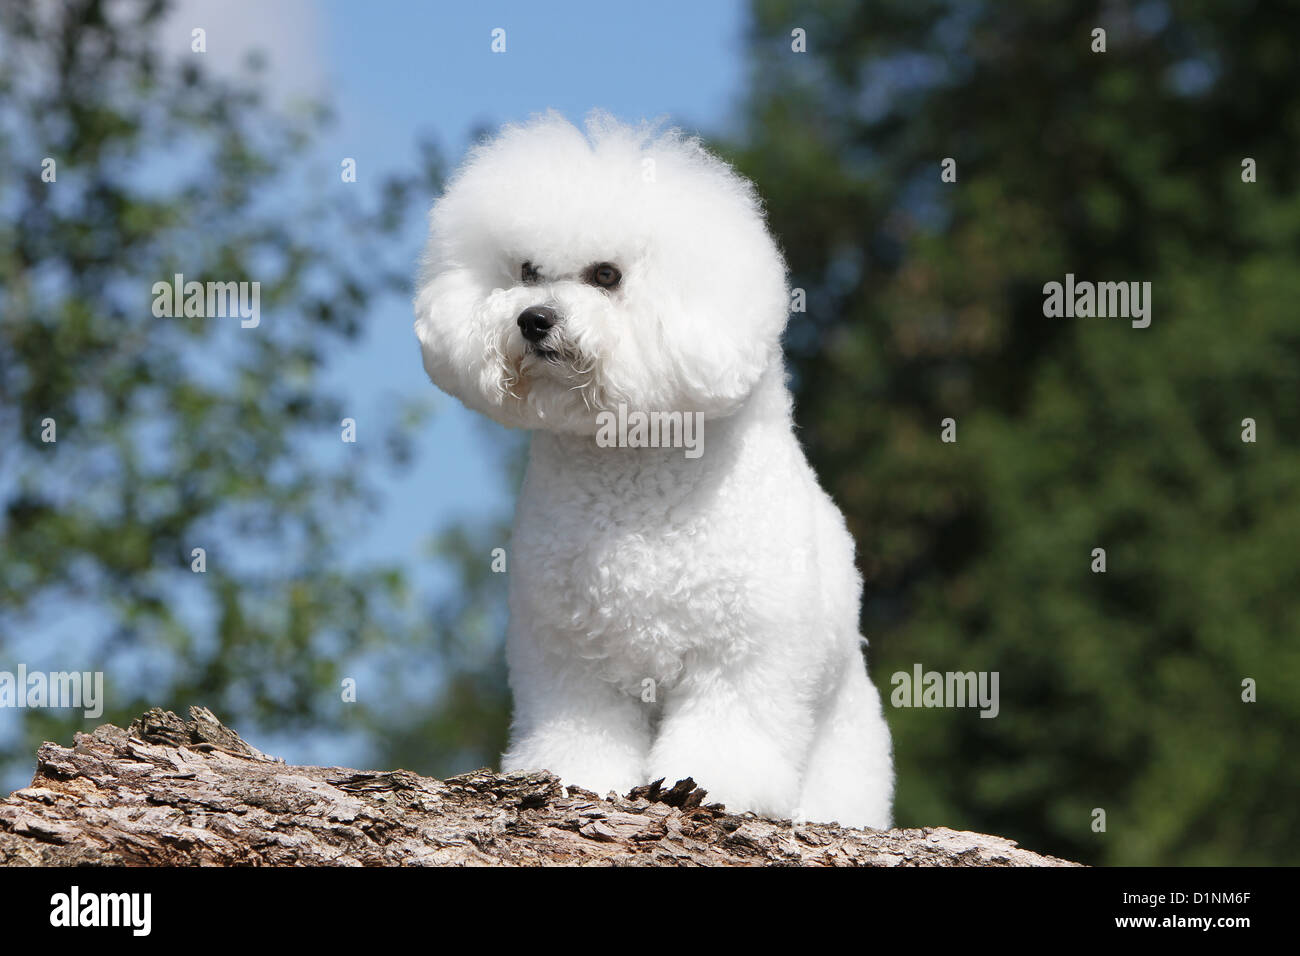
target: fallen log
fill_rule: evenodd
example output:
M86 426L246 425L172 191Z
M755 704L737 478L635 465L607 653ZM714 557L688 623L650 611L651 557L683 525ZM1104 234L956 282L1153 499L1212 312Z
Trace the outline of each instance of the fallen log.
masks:
M43 743L32 783L0 802L0 865L208 865L387 866L391 865L866 866L1071 866L1076 864L1031 852L1004 838L943 828L863 830L828 824L800 824L729 812L688 779L665 789L661 783L604 796L564 785L549 772L499 773L483 769L438 781L403 770L363 771L333 767L291 766L252 747L205 708L190 707L188 719L153 708L123 729L108 723L76 738L72 748Z

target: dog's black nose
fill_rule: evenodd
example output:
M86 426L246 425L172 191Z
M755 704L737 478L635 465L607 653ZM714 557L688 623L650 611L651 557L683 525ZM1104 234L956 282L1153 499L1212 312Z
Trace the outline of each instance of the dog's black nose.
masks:
M525 339L535 344L540 343L559 319L558 313L552 308L544 306L534 306L524 310L517 319L517 323Z

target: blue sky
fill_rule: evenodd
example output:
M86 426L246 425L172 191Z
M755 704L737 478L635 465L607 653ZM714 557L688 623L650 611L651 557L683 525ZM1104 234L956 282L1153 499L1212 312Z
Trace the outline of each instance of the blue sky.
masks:
M312 27L283 11L257 31L268 43L273 61L277 45L298 61L277 66L271 82L302 80L314 84L337 112L338 124L320 144L326 156L355 157L361 182L411 166L418 134L431 131L449 159L458 160L476 128L492 128L553 107L578 120L593 108L603 108L627 120L667 116L675 123L707 134L729 128L742 89L744 5L734 2L627 5L587 2L562 4L381 2L362 4L333 0L304 7L317 19ZM418 437L416 462L407 472L382 478L380 511L356 547L354 558L428 563L425 547L431 533L457 517L497 515L510 508L510 496L486 424L434 390L421 370L408 302L383 303L362 346L333 365L329 379L371 422L391 412L389 395L435 398L436 415ZM492 30L505 29L506 53L492 53ZM276 35L291 31L294 39L275 44ZM413 270L418 237L410 247Z

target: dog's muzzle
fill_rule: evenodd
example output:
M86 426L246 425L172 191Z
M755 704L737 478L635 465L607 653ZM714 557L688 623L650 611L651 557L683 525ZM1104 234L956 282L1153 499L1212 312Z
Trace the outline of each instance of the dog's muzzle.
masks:
M524 338L529 342L535 345L539 344L546 338L550 331L559 321L559 315L555 309L545 306L532 306L521 312L517 319L517 323Z

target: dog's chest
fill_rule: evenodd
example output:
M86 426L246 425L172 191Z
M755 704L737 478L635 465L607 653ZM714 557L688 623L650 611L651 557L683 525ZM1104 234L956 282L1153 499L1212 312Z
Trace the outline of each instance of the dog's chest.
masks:
M694 661L723 659L742 649L750 598L744 551L725 514L688 496L675 495L670 478L666 487L645 476L637 484L595 495L568 488L548 496L544 507L521 507L516 529L514 564L511 570L512 609L533 639L557 653L585 658L600 676L638 694L647 679L670 687Z

